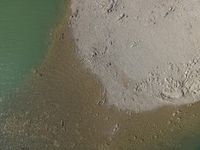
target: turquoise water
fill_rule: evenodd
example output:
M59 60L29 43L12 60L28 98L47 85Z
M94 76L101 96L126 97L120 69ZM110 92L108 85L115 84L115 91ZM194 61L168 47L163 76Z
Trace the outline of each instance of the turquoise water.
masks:
M35 67L41 63L47 49L48 43L48 37L50 29L54 26L61 14L61 6L64 6L64 0L0 0L0 96L7 94L12 91L21 84L22 84L26 77L31 73L31 68Z

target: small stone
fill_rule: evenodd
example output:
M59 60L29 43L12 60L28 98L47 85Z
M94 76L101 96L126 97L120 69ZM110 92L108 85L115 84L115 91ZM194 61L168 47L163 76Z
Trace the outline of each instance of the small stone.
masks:
M109 63L105 65L108 67L112 66L112 63L110 61Z
M154 135L154 138L157 139L159 137L156 135Z
M64 119L63 121L62 119L60 123L63 128L65 125Z
M181 120L180 116L179 118L178 116L177 121L180 122Z
M44 75L41 73L39 73L39 76L42 77Z
M140 142L144 142L144 138L142 138L141 137Z
M137 42L134 41L131 45L130 47L132 48L137 46Z
M182 111L178 110L177 109L176 114L180 114L181 112Z
M106 100L105 98L97 102L97 105L101 106L105 104Z
M176 115L175 111L172 115L174 118Z
M191 115L194 117L195 117L198 115L196 114Z
M136 139L139 137L135 136L133 138L134 140L138 140Z
M172 122L170 119L168 122L169 126Z
M119 124L118 123L116 124L115 125L112 131L113 133L113 134L117 132L119 129Z
M123 13L119 16L118 20L120 20L124 18L126 16L125 13Z
M105 116L105 120L108 120L111 119L107 116L106 118Z
M98 117L99 115L99 113L96 113L95 116Z

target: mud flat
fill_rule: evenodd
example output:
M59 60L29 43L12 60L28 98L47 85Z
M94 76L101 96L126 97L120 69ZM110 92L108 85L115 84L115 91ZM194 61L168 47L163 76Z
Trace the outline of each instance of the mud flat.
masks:
M185 0L171 0L167 1L157 0L152 0L148 1L142 0L76 0L72 0L72 4L71 8L73 14L71 19L72 25L73 35L76 41L78 55L82 58L84 64L92 73L96 74L104 86L109 105L114 105L120 109L138 112L150 110L163 106L171 105L179 105L193 103L199 100L200 93L199 90L200 48L200 32L199 28L200 22L199 16L200 14L199 10L200 6L198 1L194 0L189 2Z

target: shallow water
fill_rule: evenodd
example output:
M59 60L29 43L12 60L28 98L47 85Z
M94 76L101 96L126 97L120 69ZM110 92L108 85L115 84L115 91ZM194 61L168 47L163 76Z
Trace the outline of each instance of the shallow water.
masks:
M141 114L132 114L129 112L123 112L107 106L103 104L105 97L101 96L102 88L98 80L85 69L81 65L80 60L75 57L73 41L70 37L70 33L67 29L67 24L65 23L57 26L53 36L52 45L49 49L44 61L36 73L31 75L31 79L27 85L19 90L16 94L11 94L10 99L4 99L0 100L0 149L7 150L48 150L52 149L57 150L147 150L199 150L200 121L199 104L190 107L170 108L165 108ZM6 89L2 93L15 86L18 79L23 80L22 74L28 74L33 66L40 63L44 55L45 51L40 43L47 41L44 37L39 40L39 34L35 32L35 38L30 37L33 43L41 45L41 51L35 53L34 46L27 52L25 48L21 53L10 49L10 57L5 58L15 58L17 63L15 66L20 70L16 77L13 76L13 70L8 71L1 80L2 82L7 76L6 83L10 82L11 86L6 85ZM40 4L44 7L45 2L30 2L31 6L36 3ZM180 114L173 117L172 113L178 110L180 110ZM34 54L40 56L40 58L33 58ZM2 56L0 60L9 61ZM27 42L27 49L31 43ZM27 40L19 38L19 41ZM48 35L45 31L46 39ZM16 36L14 41L18 39L16 34ZM61 38L64 33L64 39ZM19 54L25 54L18 57ZM25 62L29 63L24 66ZM54 2L52 0L47 3ZM12 3L4 1L8 4ZM6 38L9 40L11 36ZM48 26L48 23L44 23ZM170 119L171 123L168 123Z
M15 89L17 85L19 86L24 79L31 73L31 69L41 63L42 60L47 50L50 29L55 25L55 23L61 15L61 10L64 0L9 0L1 0L0 3L0 96L4 95L10 91Z

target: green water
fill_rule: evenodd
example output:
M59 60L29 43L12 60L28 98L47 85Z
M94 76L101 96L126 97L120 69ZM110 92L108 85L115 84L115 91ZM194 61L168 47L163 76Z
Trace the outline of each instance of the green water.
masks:
M49 32L52 27L58 22L61 16L62 12L62 8L65 4L65 0L0 0L0 97L6 95L14 90L18 87L23 84L27 77L31 74L31 70L39 65L42 61L44 57L48 47L49 41ZM198 134L194 136L187 135L182 141L178 140L177 144L182 146L176 150L200 150L200 135ZM168 150L172 150L175 148L171 148Z
M65 0L0 0L0 96L7 94L12 91L17 87L22 84L26 77L31 73L31 68L35 67L41 63L47 50L48 42L48 37L50 29L54 26L58 19L61 15L62 6L64 6Z

